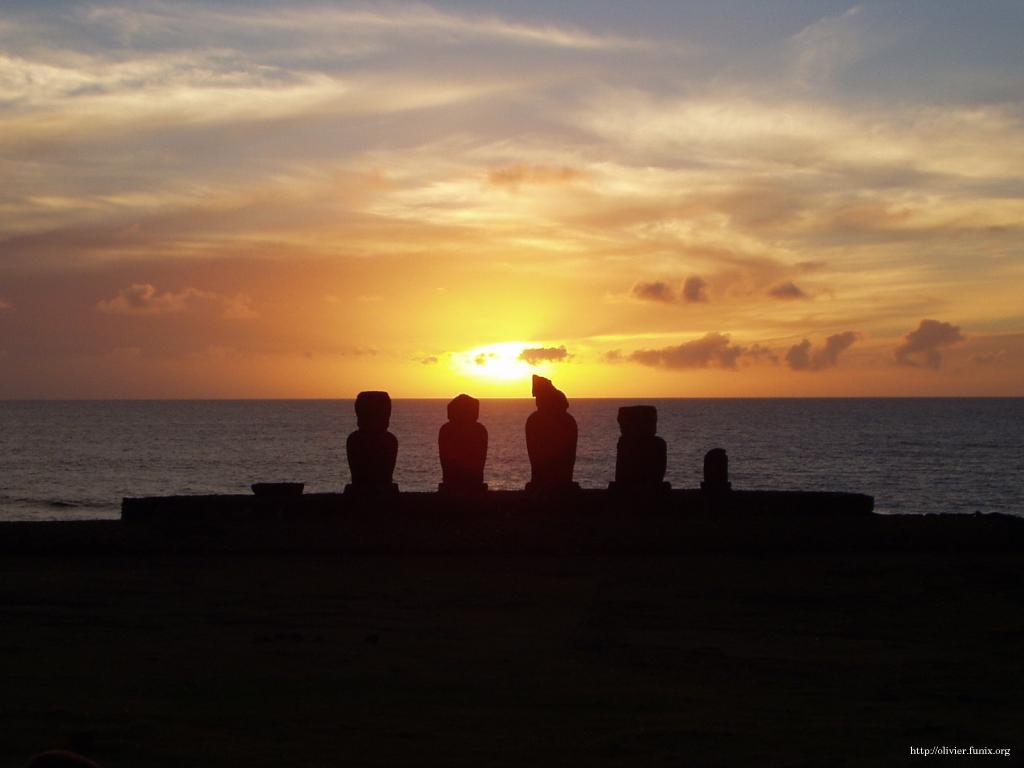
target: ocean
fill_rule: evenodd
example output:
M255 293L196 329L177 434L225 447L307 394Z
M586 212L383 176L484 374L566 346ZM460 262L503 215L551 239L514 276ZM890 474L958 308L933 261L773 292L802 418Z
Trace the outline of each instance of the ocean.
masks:
M668 479L676 489L699 487L704 452L717 446L727 449L734 489L824 490L873 494L878 513L1024 513L1024 398L921 399L571 399L571 412L580 424L576 478L584 488L605 488L614 473L618 406L645 403L658 406L659 433L668 443ZM307 492L340 491L349 479L343 443L355 424L352 400L235 401L0 401L0 520L53 520L117 518L122 497L206 493L248 493L251 482L304 481ZM434 491L441 477L435 436L447 413L445 400L395 400L391 428L400 443L395 479L404 491ZM533 400L482 400L480 421L489 429L490 443L485 478L492 489L521 489L530 476L523 427Z

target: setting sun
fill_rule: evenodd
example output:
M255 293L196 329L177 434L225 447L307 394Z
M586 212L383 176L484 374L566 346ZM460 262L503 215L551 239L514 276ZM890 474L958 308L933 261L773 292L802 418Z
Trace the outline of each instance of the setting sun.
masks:
M542 373L550 366L538 361L530 364L530 352L539 349L536 345L525 342L502 342L452 354L452 365L458 375L476 377L507 382L528 380L533 373Z
M451 355L453 366L458 374L507 381L526 380L535 368L522 358L522 353L532 345L524 342L505 342L485 346Z

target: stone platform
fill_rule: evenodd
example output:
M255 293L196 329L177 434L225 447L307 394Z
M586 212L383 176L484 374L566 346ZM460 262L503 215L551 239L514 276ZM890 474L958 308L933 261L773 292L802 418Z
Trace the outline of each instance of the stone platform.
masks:
M873 498L862 494L816 492L672 490L645 498L593 490L583 490L560 497L540 497L521 491L491 491L482 496L462 500L435 493L404 493L378 498L329 493L272 498L243 495L178 496L124 499L120 521L91 521L0 523L0 554L128 554L293 553L412 555L665 554L908 551L956 551L964 548L991 551L1024 549L1024 519L1001 515L879 515L872 512Z

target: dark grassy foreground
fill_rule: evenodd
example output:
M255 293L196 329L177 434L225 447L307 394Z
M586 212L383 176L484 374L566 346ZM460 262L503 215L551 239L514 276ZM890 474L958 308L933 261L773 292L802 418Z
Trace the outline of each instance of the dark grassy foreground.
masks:
M730 552L726 549L683 554L463 555L114 555L94 557L0 556L0 766L20 766L33 751L59 745L77 748L108 766L525 766L538 765L695 766L972 764L965 758L911 758L911 745L1012 747L1013 757L987 757L984 765L1019 765L1024 742L1024 585L1020 547L989 553L968 546L967 551Z

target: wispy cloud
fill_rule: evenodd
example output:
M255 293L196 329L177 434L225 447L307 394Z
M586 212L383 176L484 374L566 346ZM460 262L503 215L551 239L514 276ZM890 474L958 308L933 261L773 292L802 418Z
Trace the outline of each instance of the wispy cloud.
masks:
M547 184L562 185L586 178L586 174L578 169L567 166L521 165L510 165L492 169L488 173L488 180L493 185L517 188L524 184Z
M213 306L218 307L223 318L235 320L251 320L259 316L253 307L250 298L243 294L232 296L222 296L214 292L189 287L178 291L159 291L154 285L146 283L137 283L120 290L114 298L100 301L96 307L101 313L119 315L153 316L182 314L201 310Z
M134 284L119 291L113 299L100 301L96 308L101 312L109 314L142 315L154 315L183 313L195 308L199 302L214 298L213 294L188 287L180 292L159 292L152 284Z
M820 86L829 82L839 70L857 61L864 53L867 46L868 36L863 23L863 6L856 5L839 14L824 17L806 26L789 40L793 58L794 78L799 85L806 87Z
M647 43L613 34L592 32L578 26L554 24L533 24L514 21L496 15L448 13L423 3L385 3L377 6L349 7L327 7L320 5L290 6L286 8L233 8L230 12L202 4L150 2L131 8L107 6L90 9L85 16L90 22L112 26L124 41L141 40L156 34L179 34L191 30L208 31L211 26L221 29L254 29L277 37L284 32L311 34L319 38L341 35L344 39L372 33L418 38L436 36L445 41L486 39L519 45L588 50L614 50L644 47Z

